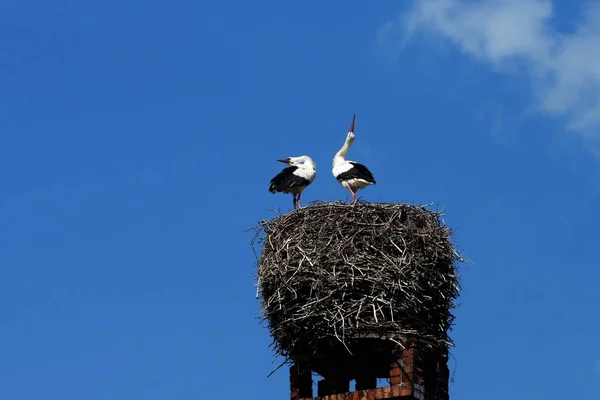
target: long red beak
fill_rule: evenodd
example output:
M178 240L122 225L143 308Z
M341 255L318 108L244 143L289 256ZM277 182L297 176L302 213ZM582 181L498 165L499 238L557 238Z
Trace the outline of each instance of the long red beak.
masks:
M354 132L355 121L356 113L354 113L351 126L349 131L352 132Z
M276 161L288 164L290 160L289 159L289 158L285 159L277 159Z

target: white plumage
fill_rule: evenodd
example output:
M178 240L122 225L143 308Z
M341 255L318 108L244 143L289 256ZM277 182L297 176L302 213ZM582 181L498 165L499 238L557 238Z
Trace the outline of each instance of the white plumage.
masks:
M289 157L285 159L278 159L277 161L291 165L285 168L270 181L268 190L272 193L280 192L293 194L293 199L294 209L301 208L300 201L301 195L305 188L312 183L316 175L316 165L309 156L304 155L297 157Z
M353 202L355 198L356 191L376 183L374 176L368 168L364 165L354 161L346 160L345 157L349 150L355 138L354 132L355 118L355 114L354 114L351 126L344 144L334 157L332 172L334 176L342 186L346 188L350 191Z

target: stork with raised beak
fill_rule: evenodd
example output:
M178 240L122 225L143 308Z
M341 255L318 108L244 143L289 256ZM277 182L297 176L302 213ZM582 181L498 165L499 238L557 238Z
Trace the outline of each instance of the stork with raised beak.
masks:
M374 185L376 182L374 177L370 170L364 165L354 161L346 160L345 157L349 150L355 138L354 130L355 122L355 113L353 116L352 123L344 144L340 150L335 155L333 159L333 165L332 172L334 176L341 185L349 190L351 194L353 203L355 200L355 196L357 191L370 185Z

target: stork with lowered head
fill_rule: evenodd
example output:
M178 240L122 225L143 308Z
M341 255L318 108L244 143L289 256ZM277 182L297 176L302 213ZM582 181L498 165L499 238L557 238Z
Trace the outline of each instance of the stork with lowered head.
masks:
M277 161L290 165L272 178L269 184L269 191L272 193L280 192L293 195L293 199L294 209L301 208L300 199L302 192L314 181L316 174L316 165L309 156L304 155L297 157L289 157L285 159L278 159Z

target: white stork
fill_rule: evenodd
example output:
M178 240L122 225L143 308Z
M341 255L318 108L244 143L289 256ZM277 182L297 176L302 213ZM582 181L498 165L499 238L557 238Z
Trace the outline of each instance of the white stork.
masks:
M293 199L294 209L301 208L300 203L301 194L306 187L312 183L316 175L316 165L309 156L304 155L297 157L289 157L285 159L278 159L277 161L291 165L285 168L270 181L268 190L272 193L280 192L293 194Z
M350 191L353 202L355 199L355 195L357 190L365 188L366 186L375 184L376 182L374 177L370 170L365 165L352 161L346 160L345 157L350 148L355 138L354 131L355 119L355 115L354 113L351 126L344 144L334 157L333 162L333 167L332 171L334 176L342 186L346 188Z

